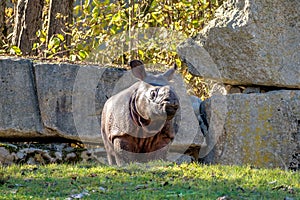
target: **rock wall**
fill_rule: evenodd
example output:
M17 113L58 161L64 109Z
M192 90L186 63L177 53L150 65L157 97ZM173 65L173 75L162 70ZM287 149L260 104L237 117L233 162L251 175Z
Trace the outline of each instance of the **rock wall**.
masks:
M0 136L1 140L16 141L52 141L56 141L73 140L78 141L101 142L101 138L99 120L103 105L108 97L112 95L111 92L114 87L114 83L124 74L124 70L113 68L101 68L94 66L83 66L67 64L58 64L34 63L29 60L18 59L0 58L0 105ZM89 82L90 79L95 82Z
M226 96L218 95L213 95L201 105L200 110L202 118L208 121L208 134L206 138L208 146L200 151L200 158L203 162L226 164L248 164L260 167L300 168L300 45L300 1L296 0L287 1L247 0L228 0L217 11L217 17L208 24L195 38L187 40L178 47L178 52L181 58L188 66L192 74L219 82L218 86L223 85L220 90Z

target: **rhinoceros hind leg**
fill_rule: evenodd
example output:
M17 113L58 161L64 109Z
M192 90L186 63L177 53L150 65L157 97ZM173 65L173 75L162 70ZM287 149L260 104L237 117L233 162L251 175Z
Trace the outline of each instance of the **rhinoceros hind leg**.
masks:
M116 164L115 157L111 152L107 152L107 157L109 165L115 165Z

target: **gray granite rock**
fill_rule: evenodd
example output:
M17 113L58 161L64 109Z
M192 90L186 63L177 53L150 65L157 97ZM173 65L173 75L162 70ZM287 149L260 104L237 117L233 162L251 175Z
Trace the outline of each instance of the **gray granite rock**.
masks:
M83 66L67 64L47 64L42 63L34 65L36 77L36 83L37 93L41 115L45 128L48 133L55 134L59 137L63 137L83 141L101 142L100 126L100 122L99 118L104 104L114 87L113 83L119 79L123 75L123 71L119 69L107 68L102 68L94 66Z
M235 164L239 165L248 164L260 167L275 167L288 168L294 155L298 155L300 151L300 90L281 90L264 93L254 94L232 94L225 96L214 96L205 102L205 112L209 125L209 132L207 138L207 148L200 150L200 157L204 158L204 162L213 163L226 164L230 165Z
M208 25L193 39L189 39L178 47L178 52L183 61L188 64L190 72L197 76L214 79L221 82L233 85L256 85L273 86L289 88L300 88L300 36L299 32L300 28L300 1L296 0L287 1L245 0L230 0L225 2L217 11L216 18L208 23Z
M15 154L11 154L5 147L0 147L0 165L10 165L14 162L15 158Z
M16 59L0 58L0 128L0 137L5 138L16 138L21 139L18 137L32 137L39 136L43 131L43 126L41 121L39 109L38 105L38 101L35 90L35 80L33 66L31 60L21 59Z
M36 85L38 100L39 105L44 126L47 128L50 133L55 131L59 134L63 135L64 134L73 136L78 134L75 127L72 113L72 109L73 89L74 83L79 66L75 65L53 64L35 64L34 68L36 76Z

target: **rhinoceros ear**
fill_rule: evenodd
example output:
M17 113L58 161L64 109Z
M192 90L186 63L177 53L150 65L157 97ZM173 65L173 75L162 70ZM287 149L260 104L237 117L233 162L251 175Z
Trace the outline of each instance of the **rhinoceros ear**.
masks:
M141 80L144 80L147 75L145 69L144 70L144 65L142 61L138 60L132 60L131 62L130 60L129 66L130 64L131 70L132 72L135 77Z
M173 68L172 68L168 70L164 73L163 74L164 77L168 79L166 80L171 80L172 79L175 72L178 67L177 67L176 63L175 63Z

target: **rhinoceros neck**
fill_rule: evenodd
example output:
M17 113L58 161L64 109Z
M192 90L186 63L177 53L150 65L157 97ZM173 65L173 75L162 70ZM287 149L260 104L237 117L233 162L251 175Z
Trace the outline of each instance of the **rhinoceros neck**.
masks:
M129 102L129 106L130 116L137 127L138 126L146 126L150 124L151 120L143 118L138 112L136 105L137 92L135 90L134 92L131 96Z

